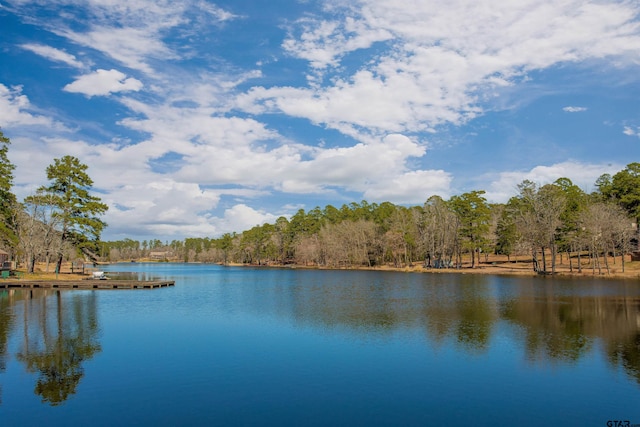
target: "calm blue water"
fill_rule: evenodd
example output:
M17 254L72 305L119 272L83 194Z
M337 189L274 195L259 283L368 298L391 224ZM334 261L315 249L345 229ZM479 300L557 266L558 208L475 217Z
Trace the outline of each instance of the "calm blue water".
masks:
M176 280L176 287L151 290L32 292L0 292L0 426L83 425L383 425L405 426L450 425L569 425L606 426L608 419L640 423L640 285L639 281L569 280L464 275L236 268L193 264L122 264L109 266L106 271L135 272L138 277Z

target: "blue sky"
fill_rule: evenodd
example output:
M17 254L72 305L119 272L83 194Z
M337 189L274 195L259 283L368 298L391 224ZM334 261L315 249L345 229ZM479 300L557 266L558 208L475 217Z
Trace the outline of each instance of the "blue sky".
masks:
M180 239L193 236L214 237L308 209L362 201L418 205L437 194L445 198L473 190L485 190L491 202L506 202L523 178L544 184L566 176L589 193L600 174L617 172L640 157L640 5L637 1L453 0L283 0L261 1L157 0L0 0L0 127L12 142L9 157L16 166L14 190L21 199L46 182L45 169L56 158L72 154L88 165L96 193L110 206L104 239Z

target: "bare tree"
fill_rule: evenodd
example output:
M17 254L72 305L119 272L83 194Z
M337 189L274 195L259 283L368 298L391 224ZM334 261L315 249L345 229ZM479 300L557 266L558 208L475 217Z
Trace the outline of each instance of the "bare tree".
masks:
M34 272L36 259L40 259L46 262L46 271L48 271L51 257L59 253L63 252L61 243L60 234L58 230L60 223L60 218L54 214L55 201L53 196L39 190L35 195L27 197L24 202L24 210L20 213L18 231L21 250L23 251L27 259L27 267L29 272Z
M421 214L416 217L418 235L425 257L425 267L431 267L440 268L451 265L453 257L457 252L457 240L459 224L458 218L443 199L437 196L430 197L423 207Z
M556 266L557 242L559 230L562 224L561 216L564 210L566 201L564 193L558 186L551 184L540 187L530 181L525 181L519 185L519 195L510 202L510 209L515 218L516 227L521 238L530 245L532 255L534 272L547 272L546 250L551 250L551 271L555 274ZM539 265L538 252L542 258L542 270Z
M600 256L602 256L604 267L609 275L610 271L608 261L608 253L610 249L613 251L617 248L622 252L624 270L624 255L630 250L632 231L631 220L622 208L612 203L597 202L589 205L580 215L580 222L585 243L587 243L591 259L592 269L594 275L597 268L599 274L602 274L602 265L600 262Z
M347 220L336 224L327 224L320 229L319 237L322 243L327 264L334 266L372 265L371 254L376 252L377 248L376 229L376 225L371 221L362 220L352 221Z

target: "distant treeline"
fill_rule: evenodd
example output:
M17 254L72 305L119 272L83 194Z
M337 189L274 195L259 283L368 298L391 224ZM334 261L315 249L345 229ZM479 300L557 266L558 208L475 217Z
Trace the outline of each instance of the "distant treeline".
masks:
M481 262L487 262L490 254L530 256L536 272L555 272L557 253L588 257L594 270L608 269L606 254L622 256L637 249L637 225L640 215L640 163L632 163L615 175L603 174L595 183L596 191L589 195L565 177L550 184L540 186L530 181L523 181L518 187L518 193L505 204L489 204L484 196L485 191L473 191L445 199L433 195L421 206L405 207L386 202L378 204L365 201L343 205L339 208L329 205L322 209L300 210L290 218L280 217L275 222L256 226L240 233L228 233L218 238L190 238L170 242L125 240L100 243L100 260L107 261L149 259L194 262L237 263L260 265L310 265L330 267L350 267L388 265L399 267L419 262L434 268L460 267L464 256L473 268Z

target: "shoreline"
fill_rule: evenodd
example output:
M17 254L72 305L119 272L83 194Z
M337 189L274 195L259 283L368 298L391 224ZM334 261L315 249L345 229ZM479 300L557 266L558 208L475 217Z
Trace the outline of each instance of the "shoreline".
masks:
M602 273L598 274L597 268L594 275L591 269L582 268L582 272L558 270L554 273L549 272L545 273L534 272L532 266L528 266L516 267L503 267L491 265L482 265L472 268L469 266L463 266L459 268L426 268L420 265L398 267L390 266L382 266L334 267L303 265L249 264L233 263L229 263L225 266L235 267L272 268L322 270L343 270L366 271L395 272L402 272L422 274L466 274L539 277L557 277L590 278L619 279L627 280L640 279L640 264L634 268L630 269L625 268L625 272L619 271L611 271L608 273L603 269ZM222 265L220 262L215 264Z
M566 262L557 263L555 273L538 273L533 271L533 265L531 261L517 260L502 260L498 259L481 263L472 269L469 261L464 262L460 268L430 268L424 267L422 262L416 262L411 265L398 267L391 265L365 266L333 267L313 265L286 264L288 265L277 264L209 263L217 265L225 265L231 267L272 268L322 270L339 270L401 272L425 274L468 274L543 277L600 278L609 279L640 280L640 261L625 261L625 269L623 273L620 258L614 264L611 257L609 263L609 272L601 265L601 272L596 268L594 273L592 266L583 263L581 272L577 271L577 266L573 266L573 273ZM35 273L27 273L23 270L17 270L20 277L12 277L3 280L38 280L63 281L87 279L93 271L99 270L101 265L113 265L126 262L101 262L95 267L86 270L84 275L76 272L72 273L70 267L70 263L64 263L61 273L46 273L43 268L37 268ZM137 260L134 262L147 263L165 263L151 260ZM195 262L190 264L208 264L205 262ZM177 260L170 260L169 262L184 263Z

